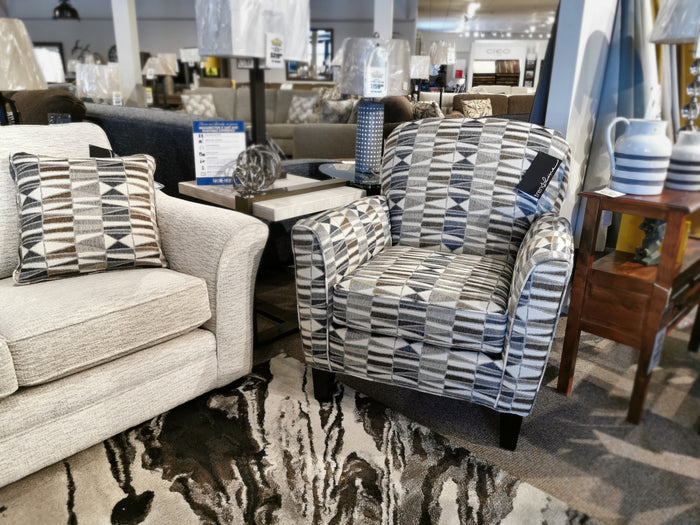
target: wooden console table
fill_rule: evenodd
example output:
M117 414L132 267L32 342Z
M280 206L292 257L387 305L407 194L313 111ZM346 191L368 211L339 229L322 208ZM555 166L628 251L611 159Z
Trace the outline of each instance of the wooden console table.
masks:
M639 349L639 357L627 420L633 423L640 422L652 368L658 361L665 333L700 301L700 240L689 238L681 262L677 263L684 222L688 216L700 208L700 192L686 192L665 189L660 196L638 196L626 195L614 198L603 195L594 190L580 193L587 201L574 278L557 388L559 392L569 395L571 391L581 330L601 336ZM647 266L632 262L633 253L615 252L594 261L594 250L602 212L604 210L663 220L667 223L659 265ZM700 344L700 323L697 315L693 327L689 349L696 352Z

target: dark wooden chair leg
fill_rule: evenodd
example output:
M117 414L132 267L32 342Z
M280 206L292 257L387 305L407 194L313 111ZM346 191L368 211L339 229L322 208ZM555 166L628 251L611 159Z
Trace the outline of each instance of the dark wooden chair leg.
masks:
M691 352L698 352L698 348L700 347L700 307L698 307L691 334L690 341L687 349Z
M312 372L314 395L315 399L321 403L330 401L335 388L335 373L329 371L312 368Z
M509 450L515 450L516 448L520 431L523 417L518 415L507 413L500 413L500 433L499 446L504 449Z

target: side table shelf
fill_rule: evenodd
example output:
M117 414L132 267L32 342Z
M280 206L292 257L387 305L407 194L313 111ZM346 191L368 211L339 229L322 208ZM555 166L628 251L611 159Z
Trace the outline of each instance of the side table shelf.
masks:
M682 259L678 260L684 222L687 216L700 209L700 193L666 190L659 196L624 196L612 198L593 190L579 194L587 199L585 214L576 265L557 389L568 396L571 392L581 330L610 339L639 349L639 358L627 420L634 423L640 422L651 372L658 360L666 331L691 310L700 300L700 240L689 238ZM594 248L602 214L606 210L663 220L667 222L659 265L646 267L632 261L632 253L614 252L594 261ZM689 348L696 352L700 342L700 324L696 318Z

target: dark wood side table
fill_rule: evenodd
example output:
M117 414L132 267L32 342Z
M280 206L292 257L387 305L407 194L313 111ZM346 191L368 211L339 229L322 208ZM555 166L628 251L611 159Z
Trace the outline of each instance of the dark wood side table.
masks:
M658 361L665 333L700 301L700 240L689 237L681 262L677 263L684 223L687 217L700 208L700 192L686 192L665 189L659 196L638 196L626 195L614 198L603 195L594 190L581 193L587 200L575 271L557 388L559 392L569 395L571 391L581 330L601 336L639 349L639 357L627 420L633 423L640 422L652 368ZM602 211L606 210L667 221L660 260L658 266L645 266L632 262L633 253L615 252L594 261L594 249ZM689 349L695 352L700 344L700 323L697 315L693 327Z

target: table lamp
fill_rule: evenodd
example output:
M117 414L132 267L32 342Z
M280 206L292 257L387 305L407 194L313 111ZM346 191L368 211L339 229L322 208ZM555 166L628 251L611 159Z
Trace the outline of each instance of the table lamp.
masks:
M434 65L454 65L456 62L456 50L454 41L438 40L440 41L433 41L429 49L430 63ZM442 107L442 97L444 89L444 86L440 86L440 98L439 103L441 109Z
M253 67L249 71L251 101L252 141L258 144L266 144L265 126L264 89L264 72L262 63L265 59L265 67L284 67L284 60L295 61L308 61L310 18L309 0L196 0L195 5L199 54L203 56L253 58ZM277 48L273 63L271 51L271 42Z
M399 39L383 40L376 38L346 38L343 43L343 54L339 85L339 91L343 94L358 95L370 99L361 101L358 108L358 118L356 148L356 171L363 173L378 173L380 169L383 139L384 105L371 99L407 95L409 91L410 49L408 41Z
M175 54L157 54L159 55L149 57L144 65L142 69L142 73L146 78L152 82L152 87L157 86L157 77L163 78L164 91L162 105L167 106L166 100L166 95L174 93L173 79L178 73L177 58Z
M114 101L114 96L121 93L121 84L120 80L119 69L116 64L110 64L78 63L76 66L76 90L78 98L90 98L99 103L105 101Z
M45 89L47 85L35 56L33 46L24 24L20 19L0 18L0 91L7 91ZM0 95L0 125L19 123L19 116L16 106L13 101Z
M664 44L686 44L695 43L694 61L690 69L691 73L695 78L687 88L687 92L691 99L689 103L681 109L681 115L688 122L681 130L697 131L698 129L694 121L700 116L700 106L697 101L700 94L700 0L666 0L661 6L656 18L650 39L651 43Z
M412 55L410 58L410 79L418 81L417 86L418 87L417 94L417 100L420 100L420 96L423 80L428 80L430 75L430 57L426 55Z

